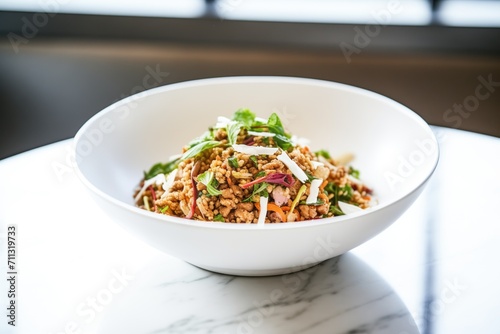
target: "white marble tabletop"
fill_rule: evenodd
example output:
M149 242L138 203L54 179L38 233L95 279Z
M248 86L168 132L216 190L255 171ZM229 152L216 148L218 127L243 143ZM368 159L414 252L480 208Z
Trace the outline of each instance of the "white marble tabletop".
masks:
M97 207L74 174L71 162L71 140L59 142L0 161L0 268L3 274L0 286L0 302L4 311L0 321L0 333L44 334L155 333L389 333L393 334L500 333L500 219L497 211L500 206L500 139L456 130L433 127L440 141L441 157L436 174L420 198L395 224L376 237L348 253L303 271L282 276L254 278L229 276L208 272L153 249L116 225ZM8 246L15 249L15 257L9 260Z

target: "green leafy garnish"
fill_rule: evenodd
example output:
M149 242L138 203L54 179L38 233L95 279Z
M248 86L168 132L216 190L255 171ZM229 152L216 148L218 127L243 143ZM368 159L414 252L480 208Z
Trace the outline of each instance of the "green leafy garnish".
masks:
M351 186L348 184L347 183L344 187L340 188L339 189L339 200L345 202L349 202L352 198L352 194L353 190Z
M308 179L307 181L310 182L315 179L317 178L315 177L310 173L308 171L304 171Z
M221 145L219 141L210 140L208 141L201 142L195 145L190 148L182 155L181 160L186 160L186 159L194 157L198 155L204 151L218 146Z
M250 155L250 159L253 163L255 167L258 167L258 161L256 156L252 155L251 157Z
M242 124L245 128L249 128L254 124L256 115L248 109L238 109L233 116L233 120L238 122Z
M291 136L287 133L284 128L280 119L276 113L273 113L269 118L267 122L267 126L270 132L276 134L273 138L277 145L285 151L293 145L290 139Z
M160 209L161 214L162 213L165 213L169 208L168 204L167 206L164 207Z
M341 209L337 206L336 205L332 205L331 207L330 205L329 211L333 213L335 216L339 216L344 215L344 214Z
M226 129L227 133L227 137L229 145L231 145L236 144L238 135L241 129L242 125L238 122L231 122L228 124L227 125Z
M360 174L359 170L355 169L351 166L349 168L348 174L353 176L354 178L359 179L360 175Z
M208 170L203 173L199 175L198 176L197 178L199 182L203 183L206 187L209 194L213 196L217 196L221 194L222 193L221 191L217 189L218 183L216 179L214 179L214 173Z
M328 194L332 194L334 195L333 200L333 205L337 205L339 200L345 202L350 202L352 198L353 192L353 191L352 187L348 184L347 184L343 187L339 187L339 186L332 182L330 182L325 186L324 191L328 192L326 193Z
M158 163L152 166L148 172L144 172L144 179L147 180L156 176L157 175L162 173L166 175L176 169L180 161L180 159L179 158L166 163Z
M335 186L333 182L328 182L326 186L324 187L324 191L328 192L326 193L329 194L333 194L335 193L335 189L334 186Z
M228 163L231 167L237 169L235 168L239 168L239 166L238 159L235 157L229 157L228 159Z
M316 151L315 154L316 156L320 156L326 159L331 159L331 156L328 151L321 149L323 150Z
M225 222L224 218L221 213L218 214L214 216L214 221L221 222Z
M255 176L257 178L262 177L266 175L266 172L262 170L258 172Z
M266 197L270 196L269 195L267 191L268 183L264 182L258 184L254 184L252 194L247 198L242 201L244 202L248 202L252 201L255 196L258 195Z

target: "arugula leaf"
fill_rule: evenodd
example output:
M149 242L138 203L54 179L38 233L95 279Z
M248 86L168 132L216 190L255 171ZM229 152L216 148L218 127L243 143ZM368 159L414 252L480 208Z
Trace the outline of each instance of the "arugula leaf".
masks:
M249 159L252 161L255 167L258 167L258 161L256 156L255 155L251 155Z
M152 178L156 176L157 175L162 173L166 175L173 171L175 169L176 169L180 161L180 158L179 158L166 163L158 163L152 166L148 172L144 172L144 179L147 180Z
M221 222L225 222L224 218L223 218L222 214L218 213L220 214L215 215L214 217L214 221Z
M334 194L333 201L334 205L338 205L337 204L339 200L341 201L348 202L352 199L353 191L352 187L348 184L347 183L344 187L340 187L332 182L330 182L325 186L324 190L329 194Z
M360 175L360 174L359 170L355 169L351 166L349 168L348 174L353 176L354 178L359 179Z
M293 146L291 139L284 135L278 134L276 134L273 138L273 139L279 147L285 151L286 151L291 147Z
M339 216L344 215L344 214L341 209L337 206L335 205L331 205L329 211L333 213L335 216Z
M351 186L348 184L347 183L344 187L340 188L339 189L342 194L340 195L339 196L339 200L345 202L349 202L352 198L352 194L353 190Z
M269 185L265 182L261 182L263 183L255 184L254 185L253 190L251 195L247 198L242 201L244 202L248 202L252 201L255 195L259 195L260 194L261 196L268 197L269 195L267 191L267 186Z
M206 187L209 194L213 196L217 196L222 194L222 192L221 191L217 189L218 184L216 179L214 179L214 173L208 170L203 173L199 175L198 176L197 178L199 182L203 183Z
M279 147L286 151L293 145L291 141L291 137L285 130L279 117L275 112L268 118L267 125L269 132L276 134L273 139Z
M281 121L279 117L276 113L273 113L268 119L267 124L269 128L273 128L274 129L274 133L285 134L285 131Z
M306 171L304 171L306 175L308 180L306 181L311 182L313 182L311 181L317 178L313 176L310 172Z
M288 138L292 137L288 134L286 132L279 117L276 113L273 113L268 119L267 123L267 127L268 127L270 132L284 136Z
M316 157L317 156L321 156L326 159L331 159L331 156L329 152L323 149L320 150L315 152Z
M257 178L261 177L266 175L266 172L262 170L258 172L255 176Z
M237 169L235 168L239 168L239 164L237 158L235 157L229 157L228 159L228 163L231 167Z
M255 121L255 119L256 115L248 109L238 109L233 116L233 120L238 122L241 123L244 127L249 128L252 126Z
M238 122L233 121L228 124L226 128L228 141L229 145L231 145L236 144L238 135L241 129L242 125Z
M181 160L186 160L186 159L194 157L198 155L204 151L218 146L221 145L219 141L210 140L208 141L201 142L195 145L190 148L182 155Z
M328 192L326 193L329 194L333 194L335 193L334 184L333 182L328 182L326 186L324 187L324 191Z

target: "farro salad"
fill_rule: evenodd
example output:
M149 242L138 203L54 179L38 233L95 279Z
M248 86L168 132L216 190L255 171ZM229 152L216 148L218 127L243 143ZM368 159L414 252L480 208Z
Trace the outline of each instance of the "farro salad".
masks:
M248 109L240 109L235 112L232 119L218 116L217 123L201 136L195 139L182 149L182 154L170 158L168 162L155 164L147 171L135 192L134 199L137 206L143 209L161 214L209 222L225 222L255 224L294 222L344 215L367 208L370 204L372 191L359 180L359 171L337 159L333 159L325 149L314 152L285 130L279 117L274 113L267 119L260 118Z

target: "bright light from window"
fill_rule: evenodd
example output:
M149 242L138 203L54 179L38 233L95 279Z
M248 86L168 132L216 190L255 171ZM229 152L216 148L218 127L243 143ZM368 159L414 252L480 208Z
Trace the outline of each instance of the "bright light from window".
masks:
M491 27L500 27L500 1L494 1L474 0L476 1L444 0L438 13L438 17L441 23L452 26Z
M339 0L217 0L216 9L220 16L226 19L277 21L302 22L345 23L403 25L425 25L431 22L432 15L429 3L425 0L352 0L348 1Z
M138 1L116 0L4 0L0 2L0 10L25 11L35 12L62 13L92 14L103 15L138 16L167 17L196 17L202 15L205 10L205 4L203 0L142 0Z

